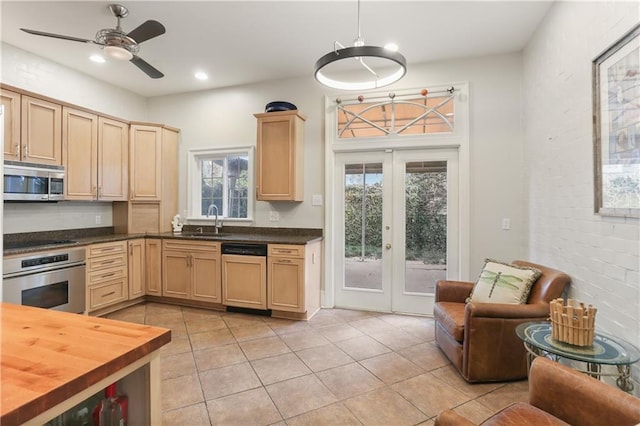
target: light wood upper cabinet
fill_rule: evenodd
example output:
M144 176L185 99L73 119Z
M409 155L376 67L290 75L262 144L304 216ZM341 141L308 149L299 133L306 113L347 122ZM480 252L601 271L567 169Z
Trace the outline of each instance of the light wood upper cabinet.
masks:
M62 165L62 106L54 103L24 95L23 94L21 104L21 160L24 161L43 164Z
M129 177L130 199L128 203L114 203L113 218L114 230L119 233L171 232L171 219L178 211L177 169L178 143L179 130L165 127L133 123L131 127L130 136L130 173Z
M136 239L128 241L128 266L129 288L129 299L134 299L145 295L145 290L146 272L145 263L146 259L145 254L145 239Z
M65 200L87 200L122 201L127 199L128 163L128 124L71 108L63 107L63 127L62 134L64 158L66 177Z
M98 199L108 201L126 201L128 197L127 189L128 183L129 125L126 123L102 117L98 118L98 159L97 163L98 171L97 179L98 193Z
M161 200L162 159L162 127L133 124L130 130L130 200L135 201L157 201Z
M255 114L258 120L257 137L257 199L264 201L303 201L303 191L304 187L303 170L304 124L306 118L296 110L289 111Z
M98 115L92 114L66 107L63 110L63 120L62 135L64 158L63 164L66 172L65 200L95 200L98 194L97 179L98 167L97 161L98 153Z
M0 92L1 103L4 108L3 118L4 124L4 160L20 161L21 148L20 133L21 94L3 89Z

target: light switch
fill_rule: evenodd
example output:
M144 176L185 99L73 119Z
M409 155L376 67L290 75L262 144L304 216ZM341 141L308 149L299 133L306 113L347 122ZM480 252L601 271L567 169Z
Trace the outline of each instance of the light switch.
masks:
M323 196L320 194L314 194L312 197L312 206L322 206L323 202Z
M279 221L279 213L276 211L270 211L270 221Z

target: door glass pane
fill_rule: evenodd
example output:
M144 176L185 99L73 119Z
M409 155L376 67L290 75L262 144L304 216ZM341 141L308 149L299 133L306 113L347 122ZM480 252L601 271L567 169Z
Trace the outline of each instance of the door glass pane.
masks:
M405 176L406 227L405 274L405 292L433 294L435 290L435 283L440 279L446 278L447 229L447 161L432 161L430 162L412 162L406 163Z
M382 183L383 171L382 163L359 163L345 165L345 239L344 243L345 251L345 287L382 290Z

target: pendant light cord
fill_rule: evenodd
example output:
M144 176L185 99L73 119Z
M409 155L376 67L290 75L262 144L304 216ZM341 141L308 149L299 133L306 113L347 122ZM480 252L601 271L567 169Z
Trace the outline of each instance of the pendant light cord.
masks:
M364 42L361 36L360 14L360 0L357 0L357 37L354 43L355 46L360 46L364 45Z

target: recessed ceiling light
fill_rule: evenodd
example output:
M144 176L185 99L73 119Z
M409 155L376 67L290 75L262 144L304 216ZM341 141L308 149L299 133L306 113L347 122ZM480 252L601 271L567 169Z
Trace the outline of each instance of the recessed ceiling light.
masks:
M196 72L194 76L195 76L196 79L201 80L206 80L208 79L208 75L206 73L199 71L201 72Z
M384 48L387 50L395 52L398 51L399 48L397 44L392 42L385 44Z
M106 62L105 58L100 55L95 54L90 56L90 60L97 63L104 63Z

